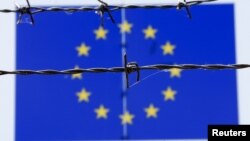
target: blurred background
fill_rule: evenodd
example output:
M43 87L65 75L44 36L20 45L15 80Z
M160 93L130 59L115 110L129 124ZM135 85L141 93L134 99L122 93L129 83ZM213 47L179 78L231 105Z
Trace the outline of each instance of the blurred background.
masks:
M17 76L9 75L0 77L0 140L10 141L17 140L23 141L30 140L146 140L207 140L207 124L250 124L249 102L250 98L248 84L250 77L250 70L222 70L218 71L206 70L189 70L171 69L162 71L141 71L141 81L136 82L136 74L129 74L130 89L126 89L126 82L122 73L83 74L43 76ZM129 62L136 62L140 65L169 64L250 64L248 36L250 36L250 16L246 1L221 0L190 7L193 19L189 19L185 10L167 9L130 9L113 11L114 24L106 13L104 17L104 26L101 26L100 16L94 12L47 12L34 14L35 24L31 26L29 16L24 16L20 24L16 24L18 14L0 13L1 22L0 27L0 70L34 70L53 69L57 70L104 67L123 67L123 56L125 51ZM62 7L99 6L98 1L94 1L30 0L31 6L45 7L58 6ZM160 0L147 0L141 1L123 0L119 1L105 0L109 5L125 5L129 4L146 5L177 4L177 0L164 1ZM0 9L15 9L15 3L22 6L27 5L25 0L0 2Z

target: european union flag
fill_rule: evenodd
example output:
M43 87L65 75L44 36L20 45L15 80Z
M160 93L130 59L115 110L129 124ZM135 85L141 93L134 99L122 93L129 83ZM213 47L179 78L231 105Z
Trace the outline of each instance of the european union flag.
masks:
M163 71L149 71L141 72L142 80L138 83L133 83L135 78L133 73L130 77L131 87L125 92L123 88L123 79L120 73L59 75L55 76L17 76L16 105L16 140L80 140L143 139L202 139L207 138L207 124L238 124L236 72L231 70L221 71L187 70L172 69ZM118 22L116 26L107 20L104 27L100 26L99 17L91 13L75 13L70 16L64 13L45 13L36 15L36 26L22 24L17 27L17 69L53 69L62 70L72 68L82 68L122 66L121 49L126 46L129 61L136 61L139 65L162 64L235 64L234 6L230 4L226 5L211 5L199 6L191 8L194 18L190 20L186 18L183 12L177 13L175 9L170 10L154 9L126 10L126 16L119 11L113 12L114 17Z

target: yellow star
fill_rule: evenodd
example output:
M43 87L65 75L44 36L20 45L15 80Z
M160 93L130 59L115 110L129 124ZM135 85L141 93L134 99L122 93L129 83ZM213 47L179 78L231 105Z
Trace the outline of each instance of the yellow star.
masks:
M107 114L109 111L110 110L106 108L102 105L99 105L101 106L97 109L95 109L95 111L97 115L97 119L102 118L107 119Z
M151 103L149 107L144 109L147 114L147 118L148 118L152 117L157 118L157 112L160 110L158 108L154 107L153 103L152 105Z
M81 46L77 47L78 55L79 56L88 56L89 54L89 50L92 49L85 44L83 43L82 42Z
M133 25L129 23L125 20L123 23L119 24L121 34L122 33L131 33L131 29Z
M165 101L170 100L174 101L175 100L175 96L177 92L171 89L171 87L168 87L167 90L163 91L162 92L164 96L164 99Z
M171 78L176 77L181 77L181 72L182 70L177 68L173 68L169 70L170 72L170 74Z
M94 32L96 35L96 39L106 39L106 35L108 32L108 30L106 30L101 26L96 30L94 30Z
M135 116L131 114L127 111L125 112L121 115L120 116L120 117L122 121L123 126L124 125L128 124L132 124L132 121L134 117Z
M72 79L82 79L82 73L75 73L77 74L72 74ZM74 69L76 70L80 69L79 66L76 65Z
M145 28L143 31L145 35L145 37L146 39L150 38L155 39L155 35L157 31L157 29L151 28L153 27L149 25L146 30Z
M168 55L173 55L174 53L175 46L173 44L172 46L170 42L166 42L166 44L164 45L162 45L163 53L165 55L170 54Z
M86 102L89 102L89 99L90 93L86 91L87 90L83 88L80 92L77 93L79 103L80 102L84 102L82 101Z

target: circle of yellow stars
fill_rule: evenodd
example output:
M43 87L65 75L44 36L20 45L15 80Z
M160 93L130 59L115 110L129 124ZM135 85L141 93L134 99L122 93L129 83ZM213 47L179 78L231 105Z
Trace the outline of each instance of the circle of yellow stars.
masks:
M146 107L142 110L145 112L145 116L148 120L149 119L151 118L156 119L160 110L158 107L151 103ZM98 107L94 109L94 113L96 114L96 119L108 119L108 114L109 116L110 110L105 105L101 104ZM164 101L175 101L176 97L177 91L172 88L173 87L168 86L166 89L161 92L163 96ZM79 103L89 103L91 94L86 88L83 88L78 92L76 94ZM133 124L133 120L136 116L128 111L124 111L119 117L122 125L126 125L127 124L131 125ZM165 44L161 45L162 53L165 57L165 55L169 55L173 56L176 48L176 46L169 41L166 41ZM96 40L106 40L108 35L109 31L102 26L99 26L98 28L93 31ZM141 31L144 33L144 38L147 39L155 39L157 34L158 30L151 25L149 25ZM91 49L91 47L85 43L81 43L76 49L79 57L88 57L90 53ZM120 33L130 33L132 32L133 24L126 20L125 21L119 24L118 26L120 29ZM168 72L170 72L170 77L172 78L176 77L180 79L182 70L177 68L172 68L174 69L169 69ZM72 79L82 79L82 73L77 73L72 75ZM79 65L75 65L74 69L76 70L80 69Z

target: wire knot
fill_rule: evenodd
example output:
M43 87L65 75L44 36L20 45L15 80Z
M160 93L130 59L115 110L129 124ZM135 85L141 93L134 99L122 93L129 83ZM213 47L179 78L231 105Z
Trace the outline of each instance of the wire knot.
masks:
M30 8L28 7L22 7L17 10L22 14L30 14L31 12Z
M187 0L182 0L184 1L180 1L177 5L177 10L179 10L183 8L185 8L185 9L187 13L188 18L191 19L192 19L192 15L190 9L189 10L189 6L186 1Z
M30 5L29 0L26 0L26 2L28 6L26 7L20 7L18 4L17 6L19 14L18 20L17 23L18 25L22 20L22 18L24 14L28 14L30 17L32 26L35 22L34 23L34 19L32 14L32 10L30 9L32 9Z
M129 74L130 74L136 71L137 73L137 80L136 78L137 82L140 81L140 70L139 66L136 62L132 62L128 63L127 59L127 55L125 53L124 58L124 67L126 78L126 84L128 89L129 87Z
M100 0L98 0L101 4L99 8L98 9L98 13L100 14L101 18L101 26L104 26L104 16L105 12L108 13L109 16L113 24L115 24L115 21L113 17L109 8L108 4Z

